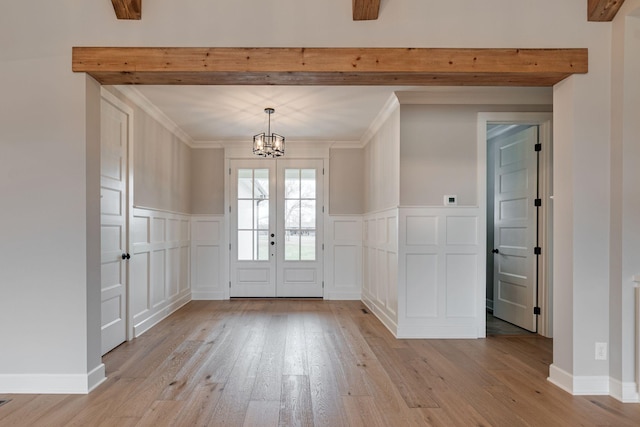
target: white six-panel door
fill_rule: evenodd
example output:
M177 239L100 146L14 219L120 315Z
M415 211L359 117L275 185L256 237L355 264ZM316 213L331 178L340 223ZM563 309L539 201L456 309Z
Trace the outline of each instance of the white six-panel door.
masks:
M231 160L230 197L231 201L230 212L230 297L323 297L322 273L323 197L322 160L267 160Z
M126 262L127 250L127 164L127 152L130 135L132 111L104 92L101 101L101 266L101 315L102 355L127 340L127 266Z
M537 331L534 309L536 301L536 256L534 252L536 244L536 208L534 202L537 196L537 185L538 173L535 146L538 141L538 126L533 126L505 138L494 145L495 172L494 202L494 316L531 331Z

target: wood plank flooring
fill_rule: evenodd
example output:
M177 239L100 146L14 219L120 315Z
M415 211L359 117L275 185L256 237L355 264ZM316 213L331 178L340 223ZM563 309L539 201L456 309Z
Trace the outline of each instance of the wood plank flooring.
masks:
M88 395L0 395L0 399L12 399L0 408L0 426L332 426L547 426L640 426L640 404L623 404L609 397L574 397L557 388L546 380L552 357L552 341L536 335L511 336L472 340L396 340L360 302L301 300L259 300L193 301L137 339L122 345L104 357L108 380Z

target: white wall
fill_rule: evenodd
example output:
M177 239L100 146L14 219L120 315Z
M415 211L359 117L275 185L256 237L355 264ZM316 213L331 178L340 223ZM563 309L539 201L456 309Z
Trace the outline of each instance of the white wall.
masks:
M364 153L365 159L364 172L365 180L364 199L365 213L370 213L398 206L400 186L399 182L400 150L400 107L395 97L388 105L388 109L383 111L384 117L374 124L376 128L373 134L365 143Z
M45 374L87 377L98 357L86 337L99 334L99 328L89 319L87 299L95 284L87 282L97 265L87 247L95 247L95 236L87 234L87 223L95 223L96 210L88 207L87 184L95 181L94 154L87 146L87 90L85 77L70 72L72 45L200 46L276 46L547 47L588 47L590 73L569 78L554 89L555 164L563 166L554 172L556 192L554 218L556 304L555 323L554 375L567 373L555 382L579 393L575 379L608 378L608 363L594 361L594 342L610 340L609 313L619 308L615 302L609 310L610 272L611 138L612 24L586 22L586 0L519 2L504 0L430 2L405 0L383 3L380 19L369 22L353 22L349 3L341 0L312 1L190 2L186 4L165 0L144 3L142 21L116 21L110 2L82 2L63 0L56 2L1 2L0 10L0 192L3 208L0 212L0 287L11 297L0 300L0 322L14 326L0 330L0 374L3 386L16 391L31 378L39 390L46 390ZM627 12L640 5L639 0L627 0L623 8ZM264 32L265 26L278 31Z
M635 326L633 276L640 274L640 225L637 219L640 208L640 195L638 191L640 154L640 146L638 138L640 134L640 122L637 115L640 110L640 18L640 9L637 4L625 4L614 24L613 35L612 111L611 184L611 244L610 304L611 321L610 326L610 381L611 394L624 401L638 401L639 397L635 382L636 361L634 355L638 333Z
M363 277L362 300L393 333L397 335L398 311L398 280L397 276L398 266L398 216L400 164L400 107L395 96L387 104L372 126L370 136L367 140L364 150L365 158L365 214L363 218Z
M401 102L400 113L400 130L401 134L400 155L400 204L404 206L443 206L443 195L458 195L458 206L474 206L479 204L477 192L478 163L477 144L477 116L479 112L551 112L551 105L517 105L500 103L489 95L485 100L486 104L467 105L448 104L446 98L442 99L443 104L421 105L406 105ZM527 94L512 98L527 103ZM534 101L538 102L539 94Z

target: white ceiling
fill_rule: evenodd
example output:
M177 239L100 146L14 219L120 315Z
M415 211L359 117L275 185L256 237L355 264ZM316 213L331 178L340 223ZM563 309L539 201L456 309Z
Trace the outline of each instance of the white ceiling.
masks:
M196 142L250 140L252 136L267 130L268 115L263 111L267 107L274 107L275 111L271 118L271 130L286 137L290 141L359 141L391 96L394 91L411 89L406 87L336 86L136 86L137 90L174 122Z
M349 86L141 86L134 89L172 121L195 142L250 141L253 135L267 131L268 115L263 111L267 107L275 107L275 112L271 117L271 130L286 137L287 141L316 141L359 142L394 93L402 104L424 103L465 104L552 104L552 88L517 88L499 87L485 88L455 87Z

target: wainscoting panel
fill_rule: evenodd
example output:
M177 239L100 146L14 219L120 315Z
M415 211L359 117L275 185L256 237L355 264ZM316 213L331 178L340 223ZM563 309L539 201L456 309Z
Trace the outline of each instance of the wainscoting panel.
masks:
M190 253L189 216L180 214L150 209L134 208L132 221L130 222L131 250L131 257L129 261L130 277L130 309L132 313L134 337L138 337L147 330L186 303L191 299L189 263Z
M330 300L360 300L362 295L362 282L363 248L362 241L363 227L362 216L329 216L325 234L325 281L324 298Z
M228 249L225 240L225 220L224 215L192 215L191 220L191 228L192 232L191 249L192 256L191 265L192 289L191 295L194 300L218 300L228 298L228 282L226 278L228 273Z
M364 263L363 267L365 280L362 290L362 300L370 309L385 325L392 333L397 334L398 330L398 312L399 308L398 289L398 208L393 208L382 211L365 215L363 220L364 240L363 238Z
M479 229L480 213L478 208L470 207L404 207L399 209L399 259L398 286L399 304L397 337L402 338L475 338L481 336L484 296L479 293L480 286L484 286L484 261L480 258L484 247Z

